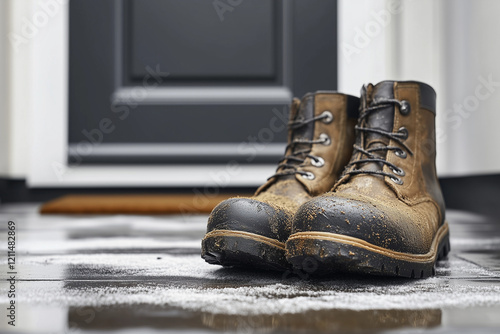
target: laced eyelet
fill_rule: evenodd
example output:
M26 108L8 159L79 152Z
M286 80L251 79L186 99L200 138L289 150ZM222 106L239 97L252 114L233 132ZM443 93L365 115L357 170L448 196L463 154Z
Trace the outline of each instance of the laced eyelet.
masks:
M407 157L407 153L405 151L401 150L397 150L393 152L395 153L394 154L400 158L405 159Z
M301 174L302 177L309 180L313 180L315 179L315 175L311 172L306 172L305 174Z
M317 159L311 159L311 164L316 167L323 167L325 163L324 159L320 157L315 158Z
M401 168L393 168L391 167L392 172L397 175L400 176L405 176L405 171Z
M327 134L324 133L320 134L319 139L320 140L321 140L323 145L327 146L331 144L331 140L329 136Z
M326 110L321 114L322 119L321 119L323 123L327 124L332 122L333 120L333 115L330 111Z
M392 179L390 180L397 184L400 185L404 184L403 183L403 180L402 179L398 177L393 176L389 178Z
M402 102L401 100L400 113L403 115L407 115L409 114L411 110L411 106L409 102L405 100L403 100Z
M402 136L401 139L406 140L408 137L409 133L407 129L405 128L407 127L400 127L398 130L398 134L399 132Z

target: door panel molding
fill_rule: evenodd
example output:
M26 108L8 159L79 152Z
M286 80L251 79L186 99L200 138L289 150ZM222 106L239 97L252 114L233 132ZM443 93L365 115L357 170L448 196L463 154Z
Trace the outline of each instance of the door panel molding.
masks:
M267 144L266 149L260 152L250 151L244 145L236 144L212 143L198 143L194 144L184 143L179 143L175 144L103 144L93 148L92 153L86 154L87 164L116 164L131 163L135 164L180 163L197 163L199 158L203 158L208 163L219 163L222 161L230 161L233 157L238 156L242 158L238 160L259 164L276 164L276 156L283 155L285 148L285 144L279 143ZM69 150L70 161L78 161L80 148L77 144L70 144Z
M231 104L262 104L267 105L271 104L284 105L289 104L293 96L291 91L285 87L210 87L157 87L145 89L143 92L140 101L135 102L142 105L203 104L214 104L218 105ZM134 100L137 93L136 88L130 87L123 87L114 91L112 98L112 104L126 104L130 101Z

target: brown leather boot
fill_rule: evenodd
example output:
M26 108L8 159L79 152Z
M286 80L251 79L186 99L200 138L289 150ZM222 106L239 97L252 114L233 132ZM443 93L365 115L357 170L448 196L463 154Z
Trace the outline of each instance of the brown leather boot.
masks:
M292 233L286 244L286 259L298 268L306 261L320 273L330 273L339 271L409 277L427 277L433 275L435 262L440 258L446 256L449 250L449 238L448 225L445 219L445 207L435 168L435 92L430 86L419 82L403 82L385 81L374 86L370 84L362 89L361 114L356 128L357 132L352 158L341 178L330 192L314 199L301 206L293 220Z
M333 92L318 92L305 95L302 100L294 99L291 107L288 140L285 156L279 163L276 173L250 198L233 198L223 201L212 211L208 222L207 233L202 242L202 256L208 263L229 266L233 265L267 269L282 270L288 266L285 257L285 242L290 234L292 218L299 206L315 196L325 193L334 185L351 155L355 136L354 129L359 112L359 98Z

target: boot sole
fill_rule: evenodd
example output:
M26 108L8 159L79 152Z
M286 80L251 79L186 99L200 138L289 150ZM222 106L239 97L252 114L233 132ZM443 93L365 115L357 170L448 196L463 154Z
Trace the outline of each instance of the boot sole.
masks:
M289 266L285 258L285 243L277 240L252 233L240 231L222 230L215 230L206 234L202 242L202 257L207 263L225 266L231 266L281 271L286 270Z
M291 235L286 244L286 258L295 268L302 269L307 263L307 272L314 274L332 274L337 272L389 276L395 276L411 278L423 278L435 275L435 262L446 257L450 249L448 224L446 221L438 230L433 240L430 251L425 254L416 254L397 252L374 245L360 239L338 234L323 232L299 232Z

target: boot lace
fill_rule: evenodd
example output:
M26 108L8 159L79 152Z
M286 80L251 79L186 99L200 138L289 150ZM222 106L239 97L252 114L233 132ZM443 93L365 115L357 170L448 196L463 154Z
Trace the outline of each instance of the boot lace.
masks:
M358 125L354 128L361 133L375 133L396 141L401 147L387 145L368 149L357 145L353 146L355 155L359 151L361 154L359 159L350 163L346 166L346 170L353 166L357 167L358 164L375 162L376 163L381 163L388 166L394 174L386 172L382 170L368 170L356 168L345 173L349 175L369 174L387 176L395 183L402 184L402 180L399 176L405 176L404 170L382 158L373 154L374 152L381 151L385 152L394 151L396 155L402 158L406 158L406 153L413 155L412 150L403 142L408 136L408 132L406 128L402 127L396 132L389 132L384 130L367 127L364 121L368 115L381 109L397 105L401 108L405 106L406 101L400 101L396 99L379 99L372 101L369 107L364 108L358 121ZM365 146L365 142L361 145Z
M322 134L319 139L311 140L301 138L292 140L285 148L285 152L291 149L292 154L286 155L278 162L277 171L283 168L282 172L277 172L268 178L268 180L276 177L299 174L307 178L313 178L312 173L298 170L297 167L303 167L306 158L309 158L316 163L324 163L323 158L310 154L313 144L325 144L329 143L331 139L326 134ZM331 120L332 116L330 112L323 112L322 114L306 120L300 118L288 123L289 129L294 130L298 129L310 123L320 120ZM295 147L300 144L310 144L309 148L295 151Z

